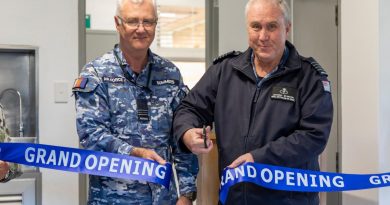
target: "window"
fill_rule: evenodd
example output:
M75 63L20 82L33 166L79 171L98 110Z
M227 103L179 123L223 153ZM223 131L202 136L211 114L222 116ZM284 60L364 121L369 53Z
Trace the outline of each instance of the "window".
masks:
M163 6L159 6L159 23L157 29L157 43L159 47L168 48L205 48L205 9L201 7L167 6L161 5Z

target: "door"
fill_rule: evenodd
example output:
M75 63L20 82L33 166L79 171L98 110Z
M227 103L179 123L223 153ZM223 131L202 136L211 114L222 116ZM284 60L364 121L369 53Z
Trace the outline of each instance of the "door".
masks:
M301 55L314 57L329 75L328 77L331 82L334 108L334 115L333 124L330 137L326 148L320 158L321 170L331 172L338 172L338 167L337 163L338 153L338 110L339 106L338 83L338 28L336 24L337 18L337 0L291 0L293 27L293 31L291 34L291 39ZM340 194L338 193L320 193L321 205L338 205Z

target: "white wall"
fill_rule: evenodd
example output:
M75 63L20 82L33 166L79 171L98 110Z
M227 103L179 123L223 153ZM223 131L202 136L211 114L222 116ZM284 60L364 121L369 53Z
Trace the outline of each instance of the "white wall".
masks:
M342 156L343 172L364 173L378 173L390 171L390 153L389 149L390 143L390 90L390 75L389 64L390 54L388 50L390 43L389 37L390 33L390 2L386 0L361 1L357 4L355 0L341 0L341 31L342 91ZM390 204L390 188L384 188L371 190L343 193L343 205L365 205L376 204L385 205Z
M114 19L116 8L116 0L103 1L101 0L86 0L86 14L89 14L91 19L91 29L102 30L116 30L115 28Z
M245 51L248 47L245 17L244 12L247 1L219 1L219 53L220 55L233 50L240 51Z
M380 82L379 86L380 90L380 110L379 139L380 143L379 152L379 156L380 172L390 172L390 148L389 150L390 142L390 80L389 82L390 74L390 62L389 64L390 54L389 50L390 42L389 38L390 34L390 1L386 0L380 0L379 5L379 46L379 68ZM379 194L380 205L385 205L390 204L390 187L386 188L380 189Z
M78 73L78 0L35 0L31 1L27 0L0 0L0 44L23 45L30 45L39 47L39 125L40 143L63 146L78 147L78 138L75 129L75 114L74 103L70 93L71 86ZM42 175L42 205L73 205L78 204L78 175L74 173L56 171L45 169L41 169ZM62 104L54 104L54 92L53 88L56 81L60 81L69 83L69 102Z
M386 89L380 87L381 82L380 75L381 70L380 66L379 57L381 53L379 49L380 42L379 37L379 9L378 0L356 2L356 0L341 0L341 95L342 129L341 133L342 137L342 172L347 173L376 173L380 172L380 148L379 144L381 143L380 132L381 114L381 110L390 105L388 104L380 108L382 92ZM348 192L343 193L343 205L367 205L379 203L379 189L372 189L372 190Z

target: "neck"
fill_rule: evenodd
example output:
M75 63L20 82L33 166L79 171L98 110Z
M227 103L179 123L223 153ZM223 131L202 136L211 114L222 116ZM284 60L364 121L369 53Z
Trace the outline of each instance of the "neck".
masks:
M282 52L282 55L279 57L275 59L278 59L270 62L267 62L261 61L255 54L254 59L254 63L256 70L257 75L260 77L264 77L274 69L277 67L281 59L283 54Z
M133 72L140 73L145 66L146 66L148 58L148 54L147 50L145 51L133 51L129 49L124 46L120 46L121 49L124 57L126 61L129 65Z

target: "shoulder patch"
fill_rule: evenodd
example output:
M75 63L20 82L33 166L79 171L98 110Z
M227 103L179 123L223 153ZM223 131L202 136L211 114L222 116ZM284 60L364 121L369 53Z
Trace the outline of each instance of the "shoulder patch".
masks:
M215 64L222 61L224 59L240 55L243 52L237 51L233 51L235 50L231 51L227 53L221 55L213 60L213 64Z
M76 79L73 85L73 89L84 89L86 86L88 82L88 78L86 78L80 77Z
M319 74L324 76L328 76L328 75L324 69L319 64L314 58L310 57L308 58L304 58L304 60L308 62L312 65L312 69L313 67Z
M95 79L92 78L80 77L76 79L74 84L72 88L72 92L89 92L93 91L97 87L98 83Z

